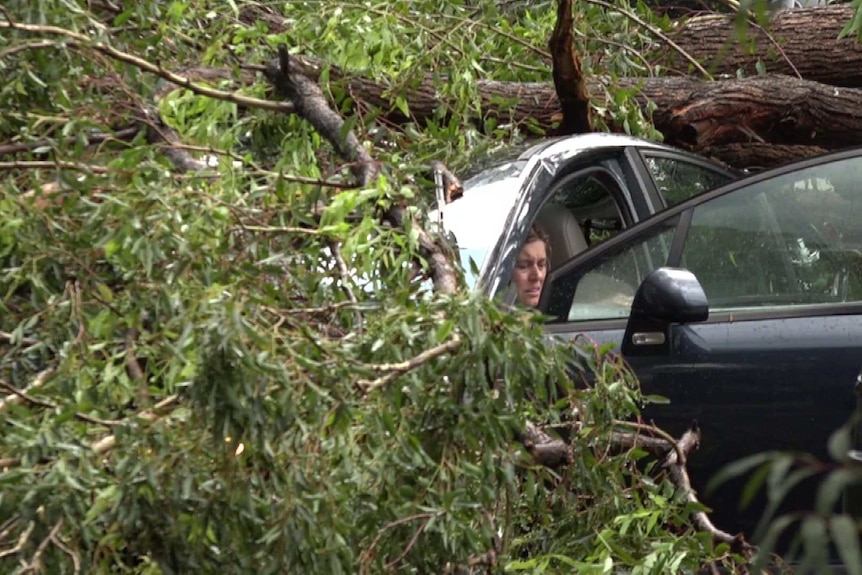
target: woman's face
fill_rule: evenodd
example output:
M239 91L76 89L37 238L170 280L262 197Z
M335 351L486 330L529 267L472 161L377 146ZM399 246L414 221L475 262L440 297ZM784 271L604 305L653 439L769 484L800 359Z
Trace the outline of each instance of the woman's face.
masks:
M519 255L513 274L513 282L517 288L518 299L522 304L533 307L538 305L547 271L548 264L546 246L543 241L537 240L524 245Z

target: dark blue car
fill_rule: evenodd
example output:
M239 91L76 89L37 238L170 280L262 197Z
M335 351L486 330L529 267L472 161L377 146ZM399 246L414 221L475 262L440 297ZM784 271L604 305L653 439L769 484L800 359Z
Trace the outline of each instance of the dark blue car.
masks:
M591 134L546 142L465 182L465 196L441 208L436 215L454 236L465 260L472 257L480 271L471 281L490 296L514 302L510 281L514 262L530 226L538 221L550 235L552 260L539 307L552 318L546 331L557 338L573 338L583 333L599 343L614 342L640 378L644 392L669 397L670 405L649 407L644 416L678 437L695 419L703 431L703 446L688 461L694 485L703 497L707 480L720 468L747 455L770 450L808 452L826 459L829 434L848 420L855 407L854 382L862 364L862 150L839 152L746 177L679 150L623 136ZM741 482L734 482L701 499L714 510L713 519L722 529L751 535L764 507L739 510ZM813 509L813 487L803 485L787 504L791 507Z

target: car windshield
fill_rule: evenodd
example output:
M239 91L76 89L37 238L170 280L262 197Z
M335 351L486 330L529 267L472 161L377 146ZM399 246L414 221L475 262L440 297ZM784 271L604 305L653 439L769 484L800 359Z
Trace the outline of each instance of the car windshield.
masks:
M471 289L475 287L477 276L473 272L472 259L477 270L481 270L488 253L502 233L505 222L517 198L522 174L527 160L518 160L500 165L481 172L462 183L465 190L463 196L442 208L442 220L445 230L454 236L459 252L467 283ZM440 214L438 210L433 210L430 215L432 221L438 221Z

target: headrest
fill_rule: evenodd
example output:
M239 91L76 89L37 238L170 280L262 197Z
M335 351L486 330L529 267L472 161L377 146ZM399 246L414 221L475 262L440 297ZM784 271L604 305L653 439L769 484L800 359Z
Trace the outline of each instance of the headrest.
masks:
M551 248L550 267L552 271L582 251L586 250L588 246L582 231L575 217L569 209L559 204L547 204L539 212L536 222L548 235Z

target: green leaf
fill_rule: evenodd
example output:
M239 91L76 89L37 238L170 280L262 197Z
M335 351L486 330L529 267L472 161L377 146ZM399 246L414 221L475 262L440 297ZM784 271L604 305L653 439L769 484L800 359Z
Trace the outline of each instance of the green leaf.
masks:
M860 528L856 520L848 515L837 515L831 517L829 521L829 526L832 537L835 542L838 552L849 575L862 575L862 550L860 550Z

